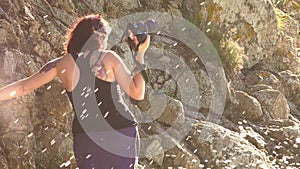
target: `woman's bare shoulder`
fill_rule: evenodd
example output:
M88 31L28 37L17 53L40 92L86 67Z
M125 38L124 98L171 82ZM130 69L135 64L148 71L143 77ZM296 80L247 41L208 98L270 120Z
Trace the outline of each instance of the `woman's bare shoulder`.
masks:
M120 56L114 51L110 50L106 50L105 53L105 59L110 60L114 62L120 62L122 60Z
M44 69L51 66L54 67L56 67L57 70L60 71L63 69L65 69L71 66L72 64L73 66L72 61L72 55L70 54L65 54L61 56L53 59L48 62L44 65Z
M59 57L52 60L53 61L57 62L57 64L62 65L66 64L70 62L72 58L72 55L68 53L67 54L63 54L65 55Z

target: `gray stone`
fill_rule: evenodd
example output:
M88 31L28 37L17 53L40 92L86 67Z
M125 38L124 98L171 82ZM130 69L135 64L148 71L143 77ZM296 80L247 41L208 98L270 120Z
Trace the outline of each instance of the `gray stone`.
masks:
M179 146L165 152L165 156L163 166L165 168L171 167L174 168L178 168L182 167L186 168L193 169L199 168L199 166L201 162L196 155L191 152L190 152L182 147Z
M235 97L234 95L235 102L232 102L232 103L229 109L225 111L225 116L235 121L238 121L239 119L243 119L254 122L260 121L262 119L263 113L261 105L257 99L253 97L242 91L237 91L234 93Z
M154 160L158 165L162 166L164 157L164 152L161 145L160 141L155 139L155 140L152 141L147 147L145 151L146 155L145 153L146 158L148 158L150 160Z
M255 96L260 103L262 107L262 109L265 115L267 115L267 120L268 118L275 119L287 119L290 115L290 109L288 105L288 103L284 95L279 91L277 90L268 89L264 90L261 90L252 94Z
M183 108L182 103L176 100L169 97L167 97L167 101L166 106L161 115L157 120L160 123L166 126L172 126L176 123L181 124L184 122L184 112Z

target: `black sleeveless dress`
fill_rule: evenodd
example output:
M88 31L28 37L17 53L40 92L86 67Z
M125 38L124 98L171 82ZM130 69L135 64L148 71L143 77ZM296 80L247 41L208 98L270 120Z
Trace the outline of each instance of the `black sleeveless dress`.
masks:
M75 114L72 127L72 132L74 136L82 133L98 131L107 131L123 129L128 127L132 127L138 125L132 113L128 108L123 101L121 97L120 87L117 82L108 82L97 78L93 73L89 64L90 59L92 51L86 58L77 57L79 56L75 53L72 53L72 56L80 70L80 76L79 81L76 86L71 92L67 92L69 99L72 104Z

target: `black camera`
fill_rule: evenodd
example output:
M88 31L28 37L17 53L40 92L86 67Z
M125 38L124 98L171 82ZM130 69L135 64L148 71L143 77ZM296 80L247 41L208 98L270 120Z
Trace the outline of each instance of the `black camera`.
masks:
M148 32L149 33L155 33L157 30L157 22L153 19L151 19L144 22L138 22L130 23L128 24L126 29L127 35L127 42L131 48L132 49L136 51L139 50L136 48L138 48L130 38L128 32L128 30L131 30L132 34L136 36L139 43L143 43L146 40Z

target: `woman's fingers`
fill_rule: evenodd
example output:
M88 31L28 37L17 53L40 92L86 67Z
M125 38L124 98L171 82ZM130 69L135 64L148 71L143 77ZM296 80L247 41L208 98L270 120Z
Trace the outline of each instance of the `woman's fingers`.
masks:
M139 49L137 50L142 51L146 51L148 48L150 44L150 35L147 35L145 42L144 42L139 45Z

